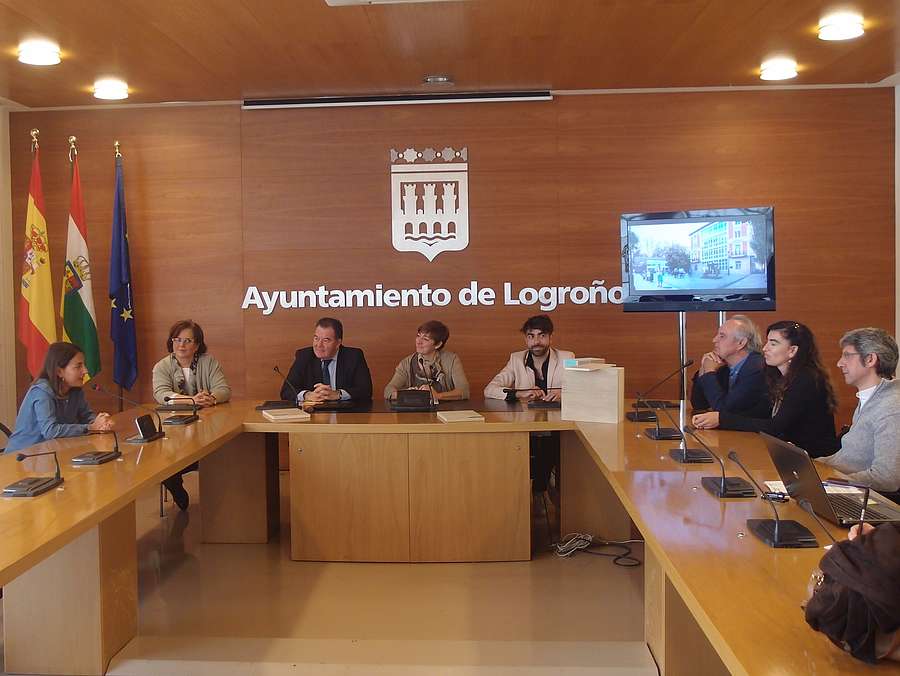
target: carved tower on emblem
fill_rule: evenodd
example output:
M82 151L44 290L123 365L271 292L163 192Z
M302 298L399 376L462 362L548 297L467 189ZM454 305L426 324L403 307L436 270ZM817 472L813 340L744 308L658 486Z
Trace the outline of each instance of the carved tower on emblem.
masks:
M467 147L456 149L447 147L440 150L425 148L422 152L410 147L401 152L391 149L390 154L392 209L392 242L395 250L419 252L430 261L442 252L464 250L469 241L467 172L468 168Z

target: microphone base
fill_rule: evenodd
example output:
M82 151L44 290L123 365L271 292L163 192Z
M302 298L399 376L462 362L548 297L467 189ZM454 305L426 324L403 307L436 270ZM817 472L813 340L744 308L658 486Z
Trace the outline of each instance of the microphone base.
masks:
M94 452L88 452L75 456L71 460L71 464L79 466L90 466L103 464L119 458L123 455L118 449L113 451L103 452L92 451Z
M175 415L165 418L162 422L163 425L187 425L199 420L199 416L196 414L191 414L189 415Z
M33 497L47 492L55 488L64 482L64 478L52 476L54 477L30 477L15 482L5 487L2 492L2 497Z
M633 408L637 409L654 408L652 409L663 408L676 409L680 408L680 403L662 400L651 400L647 401L642 401L631 404Z
M669 454L672 459L681 464L696 464L711 463L715 460L706 450L702 449L687 448L683 449L680 448L670 449Z
M701 485L709 492L719 498L753 498L757 495L754 487L741 477L725 477L725 489L724 494L721 490L722 486L722 478L709 476L701 478Z
M775 519L748 519L746 523L749 530L759 539L774 548L818 548L818 542L810 530L795 520L779 520L779 537L776 543L775 538Z
M645 429L645 436L650 439L658 441L659 440L679 440L683 438L682 434L677 429L671 428L664 428L662 427L657 430L657 428L649 428Z
M126 443L135 444L135 445L149 443L161 439L165 438L165 431L159 431L154 434L147 437L136 436L130 437L126 439Z
M627 412L625 415L628 420L634 422L656 422L656 415L653 411L645 410L638 410L640 411Z

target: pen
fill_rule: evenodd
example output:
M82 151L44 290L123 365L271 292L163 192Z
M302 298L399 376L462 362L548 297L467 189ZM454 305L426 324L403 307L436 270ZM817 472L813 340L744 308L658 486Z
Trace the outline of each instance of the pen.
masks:
M865 486L864 491L863 501L861 511L859 524L861 530L865 520L865 518L870 489Z

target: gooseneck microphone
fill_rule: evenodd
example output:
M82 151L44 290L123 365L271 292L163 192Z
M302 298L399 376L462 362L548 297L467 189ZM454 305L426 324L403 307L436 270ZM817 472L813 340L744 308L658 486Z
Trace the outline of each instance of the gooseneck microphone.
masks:
M116 398L137 407L154 414L157 420L157 430L160 435L164 437L164 432L162 426L162 421L158 412L136 401L103 388L99 383L95 383L90 387L95 391L100 392Z
M36 457L50 455L54 457L56 468L55 476L54 478L58 483L62 483L63 479L61 476L61 470L56 451L49 451L40 453L30 454L18 453L15 459L19 462L31 457Z
M184 399L189 399L191 403L192 407L192 411L195 415L198 409L198 405L193 397L186 395L181 395L177 396L165 396L163 400L167 403L173 402L177 402Z
M707 491L719 498L753 498L756 494L754 488L744 479L740 477L727 477L725 464L721 456L713 451L711 447L704 442L697 433L696 428L691 425L685 425L684 430L701 445L710 456L719 462L722 477L701 477L701 484Z
M774 514L775 519L747 519L746 523L749 530L758 538L771 547L778 548L811 548L818 547L818 542L810 530L795 520L783 520L779 518L778 510L771 500L765 500L770 506ZM735 451L730 451L727 457L740 467L762 496L765 493L740 460Z
M831 539L832 543L837 544L837 541L820 519L815 513L811 503L805 498L798 499L798 505L811 515L825 533Z
M28 458L50 455L54 456L56 468L55 476L49 477L28 477L15 482L5 487L1 493L6 497L33 497L49 491L63 483L64 479L61 475L61 470L56 450L31 454L19 453L15 456L18 463Z
M636 397L638 401L638 407L643 402L647 410L643 411L639 410L627 413L626 418L634 422L652 422L656 420L656 414L653 412L654 408L646 401L646 397L655 391L661 386L673 377L693 365L694 360L689 360L674 371L666 376L643 393L636 391Z
M295 405L299 405L300 401L300 394L296 387L295 387L281 371L278 365L273 366L273 371L282 378L283 382L289 386L294 393L294 399Z
M130 443L145 443L166 437L163 427L162 420L158 412L138 402L103 388L99 383L95 383L90 387L95 391L100 392L135 406L154 415L157 421L155 432L149 436L143 433L139 436L126 439ZM149 425L152 426L152 420Z
M178 401L182 399L190 399L192 407L190 414L177 414L168 416L162 424L169 425L178 425L185 426L190 424L199 420L198 409L198 405L193 397L185 395L179 396L168 396L164 397L164 402Z
M679 440L683 439L683 434L672 416L666 407L655 408L656 413L654 418L655 428L649 428L645 429L645 436L656 441L661 440ZM659 414L660 409L664 412L669 419L673 427L664 428L660 427ZM680 453L682 449L675 449Z

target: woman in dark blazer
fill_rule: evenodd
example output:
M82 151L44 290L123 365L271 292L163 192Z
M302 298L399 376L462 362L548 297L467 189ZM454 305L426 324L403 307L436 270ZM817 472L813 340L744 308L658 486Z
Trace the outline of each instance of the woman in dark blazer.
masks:
M764 432L795 444L814 457L831 455L840 447L835 432L833 415L836 405L836 399L827 373L822 365L814 338L808 327L797 322L781 321L769 326L763 354L767 365L767 383L773 407L770 418L752 418L725 412L712 412L695 415L692 421L695 427L702 429L716 428L743 431Z

